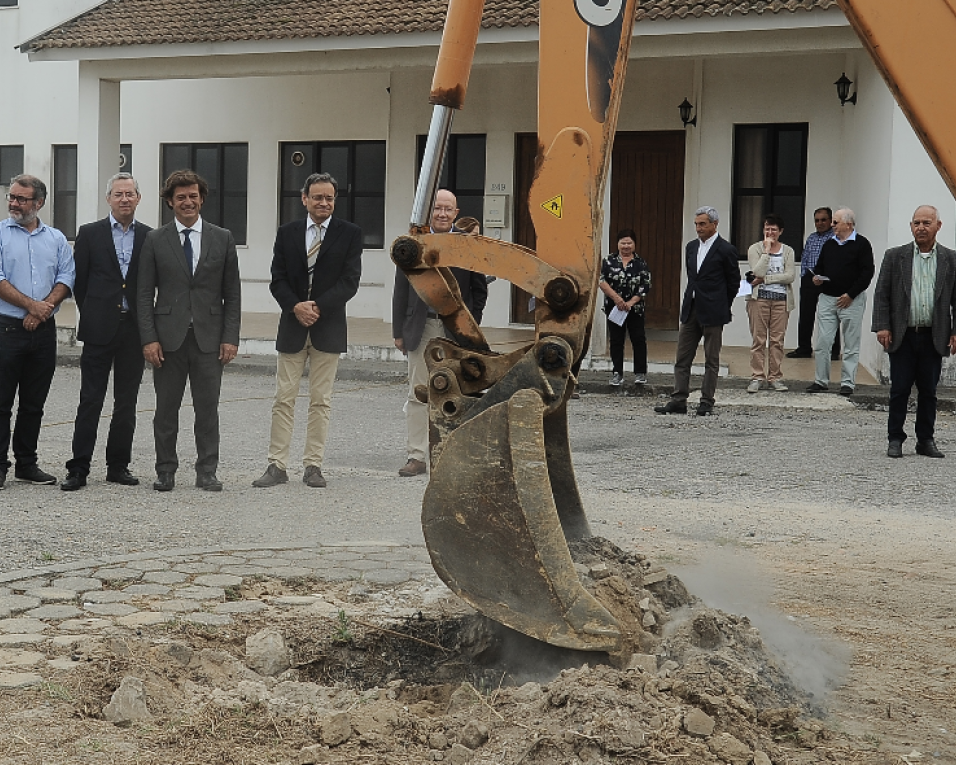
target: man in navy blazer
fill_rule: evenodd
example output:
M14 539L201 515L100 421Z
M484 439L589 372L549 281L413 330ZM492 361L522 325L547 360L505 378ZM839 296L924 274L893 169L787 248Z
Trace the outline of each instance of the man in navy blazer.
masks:
M731 321L731 305L739 290L740 277L737 249L717 234L719 218L717 210L711 207L702 207L695 212L695 226L698 238L686 245L685 256L687 283L682 303L675 369L675 384L671 399L667 404L654 407L659 414L686 413L686 404L689 393L691 368L698 345L703 337L705 356L705 372L701 388L701 398L697 410L697 415L707 415L712 413L717 385L723 326Z
M84 344L80 362L81 372L80 400L75 421L71 458L66 464L68 474L60 488L65 491L78 490L86 485L97 437L98 426L107 391L111 367L113 371L113 408L106 448L107 482L135 487L140 482L129 471L136 420L136 406L144 368L136 311L136 287L140 253L150 227L134 219L141 196L138 184L129 173L118 173L107 182L106 199L111 211L107 217L80 227L74 246L76 273L74 296L80 312L77 336Z
M273 407L267 470L252 485L261 489L289 481L287 472L294 419L295 403L306 360L309 364L310 400L303 463L304 469L303 482L314 488L323 488L328 484L321 471L330 416L330 401L340 353L347 351L346 303L357 293L361 274L362 232L358 226L333 216L338 183L328 173L314 173L307 178L302 191L302 202L308 212L307 217L281 226L276 235L270 289L281 309L276 345L278 351L276 393Z

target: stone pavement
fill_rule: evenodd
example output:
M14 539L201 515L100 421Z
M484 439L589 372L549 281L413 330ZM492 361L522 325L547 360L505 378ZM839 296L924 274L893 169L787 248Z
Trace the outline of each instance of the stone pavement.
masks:
M213 628L230 625L235 615L301 608L328 616L335 615L342 604L326 602L321 595L282 595L243 599L238 589L246 576L290 582L310 576L328 582L354 581L357 585L402 586L435 591L437 598L449 594L433 571L425 548L375 541L305 548L278 549L244 546L227 549L185 549L127 555L100 562L84 561L0 574L0 689L24 688L40 684L51 675L78 666L78 657L70 650L81 642L134 633L139 628L177 621Z

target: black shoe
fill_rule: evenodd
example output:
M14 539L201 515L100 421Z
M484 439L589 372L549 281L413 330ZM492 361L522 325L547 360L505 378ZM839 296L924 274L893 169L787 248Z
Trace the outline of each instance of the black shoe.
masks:
M839 391L839 395L846 397L851 396L854 392L854 388L843 385Z
M828 392L828 386L821 385L815 382L806 388L806 393L813 393Z
M76 472L70 472L65 480L60 485L61 490L66 491L74 491L84 487L87 485L87 480L84 474Z
M197 473L196 482L196 487L206 491L218 492L223 490L223 485L217 478L214 472L207 472L205 473Z
M708 403L701 402L698 405L696 412L697 416L707 416L713 414L713 405Z
M918 441L916 445L916 453L923 456L934 458L942 458L946 456L937 448L934 439L930 439L922 441Z
M798 359L803 358L812 358L812 350L798 348L786 354L788 358Z
M126 486L138 486L140 482L139 479L132 475L128 468L107 469L106 477L107 482L114 483Z
M28 466L20 467L15 468L15 479L37 485L55 485L57 481L56 477L41 470L36 464Z
M4 489L7 475L7 468L0 468L0 490Z
M666 403L666 404L655 406L654 411L659 414L686 414L687 411L686 404L672 400Z
M891 458L903 458L902 445L902 441L889 441L887 451L887 456Z
M175 485L174 473L168 472L158 473L157 479L153 484L153 490L164 492L172 491Z

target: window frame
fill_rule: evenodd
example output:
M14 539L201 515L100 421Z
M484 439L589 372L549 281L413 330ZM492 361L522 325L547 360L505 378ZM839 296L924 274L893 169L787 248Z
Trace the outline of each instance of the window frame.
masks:
M78 182L77 178L78 170L78 149L77 144L55 144L51 147L53 151L52 172L52 187L49 191L52 197L52 226L62 232L67 239L71 241L75 240L78 228L77 213ZM72 152L72 176L74 180L72 187L61 187L61 178L69 173L64 173L62 152ZM72 214L72 227L68 226L64 216Z
M19 149L19 161L18 170L11 172L12 168L7 167L0 161L0 186L7 187L11 178L23 174L25 162L25 153L23 144L5 144L0 146L0 159L2 158L4 151L14 150L14 154Z
M487 177L487 133L457 133L449 136L449 141L442 169L440 174L439 187L454 193L458 201L459 217L472 216L483 223L484 202ZM482 139L483 158L482 167L482 182L480 187L462 187L457 184L458 168L461 149L460 144L465 140L473 140L478 138ZM420 173L428 135L418 134L417 143L415 181L417 185ZM457 168L454 173L451 168Z

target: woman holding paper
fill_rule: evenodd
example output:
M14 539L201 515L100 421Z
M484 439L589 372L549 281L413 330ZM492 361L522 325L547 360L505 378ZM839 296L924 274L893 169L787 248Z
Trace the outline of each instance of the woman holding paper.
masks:
M782 380L782 364L784 341L789 315L795 305L793 283L796 276L795 258L793 249L779 241L784 225L781 216L771 213L764 218L763 240L752 245L748 251L748 259L753 275L751 295L747 297L747 309L752 337L751 358L752 379L747 389L750 394L758 392L765 381L774 391L788 391ZM765 373L766 358L769 350L769 367Z
M610 386L620 386L623 381L624 348L625 336L630 335L633 352L633 370L635 374L635 384L642 385L646 383L647 365L647 351L644 320L645 308L645 298L651 287L651 276L646 262L635 253L636 235L632 229L624 229L617 235L617 251L606 257L603 264L599 286L605 296L604 310L608 317L607 326L610 352L613 368Z

